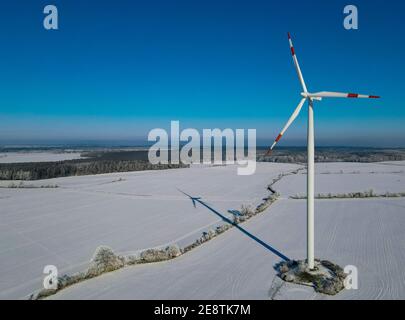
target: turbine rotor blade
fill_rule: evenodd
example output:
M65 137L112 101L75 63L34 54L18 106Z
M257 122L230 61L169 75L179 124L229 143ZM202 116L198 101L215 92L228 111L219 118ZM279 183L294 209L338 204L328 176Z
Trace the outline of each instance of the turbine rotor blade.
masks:
M304 92L306 93L307 92L307 88L301 71L298 61L295 51L290 33L288 31L288 38L292 56L298 76Z
M308 97L313 98L365 98L376 99L380 98L379 96L371 95L365 95L353 93L348 93L332 92L328 92L325 91L321 92L308 94Z
M266 154L266 156L271 154L271 152L282 137L289 127L297 117L299 114L306 100L306 98L303 98L298 105L282 130L275 140L274 142Z

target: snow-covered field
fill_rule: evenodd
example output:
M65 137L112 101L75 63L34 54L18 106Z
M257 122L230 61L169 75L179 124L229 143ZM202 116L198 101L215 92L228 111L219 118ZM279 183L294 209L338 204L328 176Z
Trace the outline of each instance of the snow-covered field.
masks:
M331 299L331 297L317 294L310 288L293 285L283 286L277 291L270 290L274 279L278 279L273 268L281 259L238 230L234 229L181 257L167 262L130 267L72 286L57 293L51 299L267 299L271 296L275 299ZM403 269L405 258L404 246L405 240L404 230L405 226L404 208L405 200L334 200L324 200L316 203L316 257L326 258L343 266L354 265L359 269L359 289L342 292L332 299L405 299L405 276ZM305 201L280 200L264 214L254 218L243 225L245 229L290 258L304 258L306 250L305 215Z
M29 151L31 152L0 152L0 163L16 163L39 162L53 162L57 161L81 159L80 152L48 152L50 151L45 152L41 151L35 152Z
M296 169L297 165L263 165L258 166L255 176L237 176L235 167L198 167L160 171L121 173L51 179L42 181L30 181L29 185L57 185L59 188L41 189L10 189L0 188L0 281L0 298L19 298L23 297L42 287L43 269L45 265L57 265L60 274L84 270L98 245L107 245L120 253L158 246L179 241L184 238L196 239L205 228L217 222L219 218L199 207L195 209L190 201L180 190L194 196L201 197L226 214L228 209L240 209L242 204L257 204L270 193L265 188L279 173Z
M42 286L43 266L50 264L57 265L60 275L84 269L97 246L104 244L120 253L177 242L183 238L196 239L209 225L218 222L218 217L200 204L195 209L190 201L179 189L193 196L200 197L214 209L226 214L228 209L239 209L242 204L257 205L268 193L266 186L281 173L296 170L298 165L260 163L254 176L237 176L235 167L197 167L159 171L123 173L61 178L32 182L39 185L59 185L53 189L0 189L0 298L23 298ZM283 285L280 290L269 292L275 273L273 266L282 259L239 230L233 229L194 250L169 262L130 267L66 288L51 298L61 299L100 298L167 298L221 299L228 298L265 299L272 295L275 299L306 298L325 298L314 294L312 289ZM402 271L405 260L404 246L405 242L405 198L392 199L324 200L316 202L316 255L321 258L327 258L341 265L356 265L359 270L359 290L343 292L335 298L405 298L405 276ZM305 176L301 173L284 178L273 187L281 193L281 199L260 215L241 226L291 259L305 258L305 200L292 200L288 196L305 192ZM317 193L375 190L379 192L404 192L405 162L380 164L355 164L343 163L317 164Z
M315 194L321 193L322 194L330 193L335 194L339 193L346 194L352 192L362 192L372 189L375 193L379 194L387 192L405 192L405 162L397 162L395 163L320 163L316 165L316 175ZM306 195L306 171L301 171L299 175L287 176L274 186L283 196Z

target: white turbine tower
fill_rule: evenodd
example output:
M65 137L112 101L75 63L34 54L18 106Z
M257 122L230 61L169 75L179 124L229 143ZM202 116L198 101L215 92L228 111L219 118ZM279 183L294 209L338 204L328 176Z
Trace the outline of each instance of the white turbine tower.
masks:
M303 90L301 94L302 99L282 130L275 140L267 154L270 154L274 147L284 134L288 128L298 116L305 102L308 101L308 117L307 140L308 165L307 172L307 258L308 268L312 270L314 269L314 120L313 101L320 101L324 98L379 98L379 96L365 95L350 93L327 92L309 93L306 86L294 49L290 33L288 33L288 37L292 55L297 73Z

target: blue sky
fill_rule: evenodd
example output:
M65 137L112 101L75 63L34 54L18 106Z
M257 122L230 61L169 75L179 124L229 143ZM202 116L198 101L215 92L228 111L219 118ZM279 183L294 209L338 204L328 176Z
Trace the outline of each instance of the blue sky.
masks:
M256 128L260 144L265 144L274 139L298 103L300 88L289 50L286 33L291 32L304 76L310 91L332 90L381 95L382 100L326 100L316 105L316 138L319 145L405 146L405 109L403 103L405 42L403 21L405 5L402 1L342 1L338 0L278 1L173 0L157 1L90 1L80 0L53 1L15 0L0 3L0 142L26 142L56 140L138 140L144 138L151 129L158 127L168 128L171 120L180 120L182 128ZM305 111L287 133L281 146L305 144L306 115ZM43 7L48 4L55 4L59 11L59 31L48 31L43 28ZM346 31L343 27L343 7L348 4L356 4L359 11L359 30Z

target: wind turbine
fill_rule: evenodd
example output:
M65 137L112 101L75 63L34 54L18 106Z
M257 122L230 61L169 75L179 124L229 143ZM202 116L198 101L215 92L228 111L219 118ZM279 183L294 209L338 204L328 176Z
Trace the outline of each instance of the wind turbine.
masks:
M305 102L308 101L308 116L307 139L308 166L307 171L307 263L310 270L314 270L314 116L313 101L320 101L324 98L371 98L373 99L380 98L379 96L355 94L356 93L348 93L330 92L324 91L316 93L309 93L306 86L297 58L290 34L288 32L288 38L292 56L295 66L303 91L301 94L302 98L297 107L276 139L266 155L269 155L276 145L299 114Z

